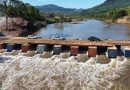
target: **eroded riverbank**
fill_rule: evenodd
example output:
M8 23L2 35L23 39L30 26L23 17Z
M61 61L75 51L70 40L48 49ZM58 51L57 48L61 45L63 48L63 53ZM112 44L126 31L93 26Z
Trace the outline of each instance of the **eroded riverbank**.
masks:
M36 22L25 20L27 19L19 18L8 18L8 22L6 26L6 22L6 21L5 17L0 17L0 33L1 31L4 35L9 36L15 37L18 36L23 35L27 36L28 34L32 34L38 30L42 27L45 27L47 23L44 21L34 21ZM6 30L6 28L7 26L8 30Z

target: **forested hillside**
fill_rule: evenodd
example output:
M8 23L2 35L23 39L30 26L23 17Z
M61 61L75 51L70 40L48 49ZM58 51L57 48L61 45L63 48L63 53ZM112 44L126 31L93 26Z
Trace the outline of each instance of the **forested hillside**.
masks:
M120 16L122 16L126 14L127 14L127 13L129 9L128 7L130 6L130 0L106 0L105 2L100 5L94 7L86 10L83 10L81 13L81 15L88 17L92 18L90 17L99 18L117 18L114 16L115 17L111 16L109 15L113 15L115 12L115 14L119 14L121 11L121 15L122 13L124 14ZM119 18L119 15L118 16Z
M83 9L74 9L61 7L56 5L50 4L46 5L40 6L34 6L42 12L47 13L61 14L66 15L68 15L73 14L78 12L82 10Z

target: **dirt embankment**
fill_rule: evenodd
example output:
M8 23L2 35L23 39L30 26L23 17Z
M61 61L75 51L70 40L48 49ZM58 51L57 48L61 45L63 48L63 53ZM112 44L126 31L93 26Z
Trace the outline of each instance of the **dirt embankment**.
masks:
M7 27L8 25L8 30L6 30L6 21L5 17L0 17L0 32L1 32L6 35L11 36L17 36L19 32L22 28L23 27L27 25L28 21L21 18L8 18L8 23Z
M122 18L117 19L116 21L117 23L126 24L130 24L130 15L128 16L126 16Z
M38 21L34 23L35 22L30 22L22 18L8 18L8 30L6 30L6 21L5 17L0 17L0 32L2 32L4 34L10 36L8 35L13 36L18 36L22 34L26 34L24 33L28 34L32 34L30 33L34 32L40 28L45 26L47 24L44 22L40 22Z

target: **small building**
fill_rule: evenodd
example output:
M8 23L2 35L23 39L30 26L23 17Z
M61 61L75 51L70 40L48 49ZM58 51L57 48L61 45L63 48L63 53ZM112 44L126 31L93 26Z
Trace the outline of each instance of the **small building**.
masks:
M78 54L79 49L78 51L79 47L77 46L71 46L70 51L70 55L75 56L79 55Z
M11 51L15 50L15 44L7 44L7 52L13 52Z
M31 44L26 43L21 46L22 52L26 52L30 50L31 48Z
M125 57L129 58L130 56L130 46L122 46L121 49Z
M54 45L53 50L53 54L60 54L61 52L61 50L62 46L60 45Z
M108 47L107 54L108 52L108 58L117 58L118 52L116 47L115 46L113 47Z
M96 57L97 53L97 47L93 46L89 46L91 47L88 47L88 57Z
M41 45L37 45L37 52L40 53L44 53L42 52L47 51L47 45L45 45L39 44Z

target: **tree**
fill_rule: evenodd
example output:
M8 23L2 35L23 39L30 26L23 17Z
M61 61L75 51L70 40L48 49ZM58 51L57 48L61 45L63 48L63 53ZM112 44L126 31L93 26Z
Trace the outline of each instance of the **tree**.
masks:
M26 4L19 0L0 0L0 12L1 10L4 15L5 15L6 19L6 30L8 30L8 17L20 17L26 19L30 21L39 20L41 19L40 15L39 10L27 3Z
M24 3L18 0L13 3L15 4L8 9L10 9L9 12L9 16L12 17L21 17L25 16L27 12L26 13L27 8Z
M26 18L30 20L32 20L39 19L40 15L39 10L29 4L26 4L27 9L26 10L27 13Z
M56 16L54 18L54 22L59 23L61 21L60 17Z
M55 14L51 13L49 15L48 13L48 18L54 18L55 16Z
M116 9L112 11L110 11L108 15L109 15L109 19L110 18L114 21L119 18L121 18L127 15L128 15L127 11L122 9Z
M5 14L6 18L6 30L8 30L8 19L10 10L13 10L11 8L15 6L18 1L19 0L0 0L0 5L1 11Z
M65 19L63 15L59 15L60 21L61 22L66 21L63 19Z

